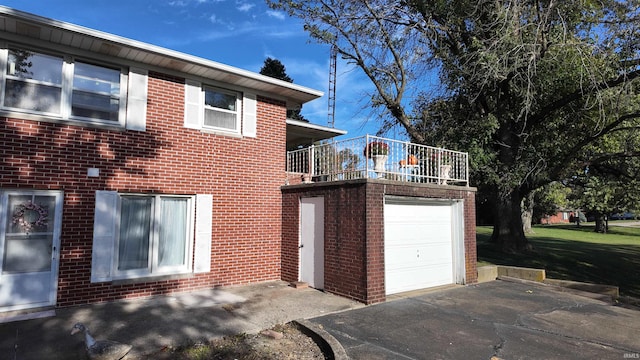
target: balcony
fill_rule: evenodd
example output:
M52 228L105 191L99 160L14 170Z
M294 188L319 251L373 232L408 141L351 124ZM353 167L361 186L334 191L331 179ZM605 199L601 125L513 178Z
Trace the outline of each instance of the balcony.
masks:
M302 183L323 182L360 179L364 178L444 185L468 186L469 176L469 170L468 153L466 153L373 136L368 135L360 137L325 143L287 152L287 175L289 183Z

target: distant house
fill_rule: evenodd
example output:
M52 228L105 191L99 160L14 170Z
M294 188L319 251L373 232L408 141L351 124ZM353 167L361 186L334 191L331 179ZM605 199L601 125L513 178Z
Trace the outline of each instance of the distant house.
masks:
M553 224L557 224L570 223L574 216L574 211L566 210L561 210L552 215L547 215L543 216L540 220L541 224L545 224L548 225Z
M384 161L381 177L369 178L371 160L361 147L349 153L349 174L329 173L311 174L316 166L338 155L307 153L304 171L325 182L303 183L299 169L291 169L287 152L346 132L286 118L286 111L322 96L322 92L178 52L0 6L0 90L0 288L0 311L69 306L271 280L304 281L318 288L368 303L384 300L391 293L452 283L467 284L476 282L475 225L475 189L468 187L467 154L459 153L457 159L428 156L409 169L391 156L404 154L413 144L401 142ZM318 247L303 246L310 236Z

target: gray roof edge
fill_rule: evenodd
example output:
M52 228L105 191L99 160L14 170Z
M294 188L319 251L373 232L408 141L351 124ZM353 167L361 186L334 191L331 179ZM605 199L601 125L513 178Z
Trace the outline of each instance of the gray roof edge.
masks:
M11 16L42 25L58 28L62 30L92 37L114 43L120 45L137 49L154 54L188 62L193 64L202 66L229 73L257 81L271 84L307 94L317 98L322 97L324 92L270 77L253 72L192 55L120 36L101 31L41 16L0 5L0 15Z
M343 135L347 134L347 131L316 124L306 122L293 119L286 119L286 125L294 125L310 129L319 130L323 131L338 134L335 136Z

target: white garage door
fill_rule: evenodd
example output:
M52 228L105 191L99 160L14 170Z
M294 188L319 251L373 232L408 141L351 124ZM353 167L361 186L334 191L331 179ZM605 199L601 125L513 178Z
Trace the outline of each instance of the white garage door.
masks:
M442 285L455 283L454 266L454 204L447 202L408 200L389 200L385 202L384 212L385 254L385 274L386 294L391 294Z

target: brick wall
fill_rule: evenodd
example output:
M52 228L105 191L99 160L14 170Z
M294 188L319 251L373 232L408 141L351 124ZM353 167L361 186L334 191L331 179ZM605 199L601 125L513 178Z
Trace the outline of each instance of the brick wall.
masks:
M284 102L258 97L258 138L243 138L217 135L183 127L184 97L184 79L150 72L148 97L147 130L143 132L111 130L0 117L0 145L4 152L0 162L0 189L55 189L64 191L63 215L58 292L58 306L63 306L136 297L216 286L280 279L281 213L282 200L280 188L285 179L284 162L286 130L285 117L286 111ZM95 190L115 190L119 192L184 194L213 194L212 271L181 279L116 285L110 283L90 284L90 278ZM100 177L87 177L88 167L100 168Z
M553 224L570 223L570 218L574 216L573 212L568 212L560 211L555 214L551 215L545 215L540 221L541 224ZM566 213L566 218L565 216Z
M297 281L299 265L298 250L299 235L298 228L299 200L303 197L323 196L325 200L325 290L369 304L385 300L384 257L384 198L388 195L425 198L460 199L464 201L464 214L465 228L464 239L466 283L477 283L475 216L475 190L468 188L445 187L434 185L422 185L389 181L357 180L332 183L317 183L309 185L291 185L283 188L283 230L282 253L282 278L286 281Z

